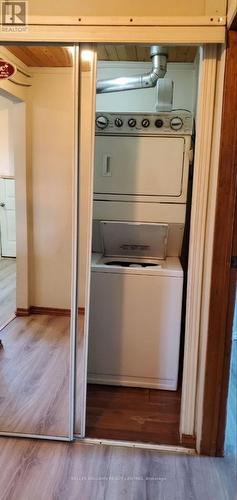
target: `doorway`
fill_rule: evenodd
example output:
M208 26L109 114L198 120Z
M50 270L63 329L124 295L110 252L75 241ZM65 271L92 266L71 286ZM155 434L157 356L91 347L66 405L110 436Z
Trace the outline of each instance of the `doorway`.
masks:
M82 149L84 155L86 151L87 156L88 154L87 158L89 158L89 162L87 166L91 164L90 161L92 154L93 150L93 146L91 149L88 145L90 146L89 140L88 139L93 129L91 126L89 113L83 115L83 113L82 112L82 116L87 119L83 121L83 127L81 127L81 129L85 134L86 135L87 133L87 138L88 142L86 144L87 148ZM212 56L213 56L214 63L212 66L213 71L211 73L209 79L207 75L205 75L204 81L206 82L208 81L209 86L207 86L209 90L209 87L213 87L213 83L215 82L216 77L215 68L216 70L215 63L215 59L216 51L214 46L212 50L209 50L209 47L207 48L206 49L206 61L208 61L208 54ZM91 99L93 90L92 85L92 78L90 74L90 71L88 71L88 67L90 67L88 63L85 58L84 72L83 83L80 88L81 93L85 92L85 87L86 87L85 83L90 82L90 90L89 94ZM196 186L196 191L199 191L201 200L205 199L203 204L202 205L202 209L204 205L204 213L205 211L205 207L206 199L205 194L206 190L198 189L200 183L202 187L202 179L206 177L204 175L200 177L202 178L201 179L197 179ZM202 106L203 104L203 100L206 105L202 108L209 111L212 111L212 104L209 99L205 99L204 96L200 96L202 97ZM43 170L40 167L37 171L38 178L41 182L42 192L44 191L44 179L42 175ZM203 134L206 138L207 137L206 141L209 145L210 143L211 142L207 140L211 138L211 133L210 122L209 122L207 134L204 134L206 130L204 125L204 130ZM91 103L85 100L84 101L83 103L84 111L90 111L91 107ZM208 177L209 169L209 164L208 162L204 163L203 167L205 175ZM39 196L38 197L36 196L37 201L40 201L40 197L41 191L39 192L38 188L38 184L37 182L35 186L35 190L34 194ZM81 390L81 386L84 384L85 378L85 374L82 374L82 376L80 380L80 388ZM207 153L206 148L205 147L201 149L203 155L205 159L207 155ZM60 266L59 272L54 275L58 277L57 278L61 279L62 275L61 271L61 267ZM193 380L192 381L192 385L190 382L189 387L189 388L196 387L195 382L195 376ZM35 277L38 281L39 285L40 283L41 273L39 272ZM59 170L57 168L57 175L55 175L53 180L58 182L58 174ZM39 306L37 303L37 310L39 314L39 308L41 308L41 310L46 307L41 305ZM45 144L45 140L43 140L41 145L41 149L43 152ZM51 136L49 133L47 136L47 140L49 140L51 147ZM65 124L64 120L59 120L61 121L57 121L57 126L60 122L60 124ZM81 430L82 437L84 437L83 422L82 423L82 428L81 426L82 432ZM50 279L50 274L48 271L45 275L45 277ZM192 424L191 426L191 430L190 431L190 425L187 433L192 434ZM84 340L83 336L81 334L80 339L83 345ZM85 223L87 220L87 212L88 214L87 210L84 217ZM204 63L204 69L209 68L209 66L207 62L206 65ZM87 200L87 205L86 209L89 211L90 209L88 210L89 200L89 196ZM85 408L82 404L81 413L82 415L84 412L84 408ZM199 155L200 153L200 145L202 141L201 141L199 137ZM49 269L51 269L52 261L50 261L49 263L48 261L49 267ZM65 227L68 228L68 217L66 221ZM86 310L86 313L85 324L87 320L88 311ZM78 432L78 425L77 427L76 434L80 434L80 428ZM88 185L84 184L83 189L87 190L87 186ZM58 291L57 287L54 287L53 292ZM197 201L196 204L195 210L197 211L198 205ZM185 422L186 422L186 426L188 427L188 417ZM79 303L80 308L83 307L83 303ZM67 99L66 101L65 99L60 101L61 102L66 103ZM39 236L39 233L36 232L35 237ZM195 372L193 365L191 365L193 372ZM200 235L200 231L197 230L196 233ZM39 244L40 246L40 242L38 239L37 241L37 245ZM41 72L44 73L44 77L47 71L43 71ZM201 257L200 264L202 267L202 259ZM93 114L93 124L94 122L95 114L94 116ZM44 206L42 203L41 207L43 210ZM199 224L195 224L195 230L198 225ZM63 230L60 234L64 235L64 234ZM54 243L58 242L56 241L58 240L54 239ZM198 256L202 253L198 251ZM196 265L196 269L201 266ZM23 313L28 313L28 311L23 311ZM84 303L84 308L86 304L86 300ZM39 293L36 298L40 297ZM212 116L212 113L210 112L209 115ZM55 307L53 310L54 314L55 312ZM87 338L85 335L85 339L87 342ZM86 347L84 342L85 350L86 352ZM197 348L195 351L197 356ZM86 243L86 245L89 240L89 237ZM199 250L199 245L197 245L198 250ZM57 146L58 145L58 141L56 141ZM83 175L85 175L85 171L84 170ZM52 200L52 198L50 198L50 203ZM50 245L49 247L49 251L51 249ZM67 265L67 272L69 268ZM191 357L193 357L192 352L191 353ZM52 103L52 100L50 100L50 103ZM71 152L73 148L70 148ZM58 154L58 149L56 149L56 150ZM62 157L66 159L66 156ZM68 172L68 166L67 168L67 174ZM56 186L55 182L53 186ZM192 290L194 290L194 287L192 287ZM199 201L199 206L200 204L200 199ZM52 281L50 283L52 286ZM184 429L184 426L181 428ZM212 49L212 47L210 47L210 49ZM68 114L67 112L67 116L68 118ZM48 160L52 157L46 159L48 159ZM53 263L55 264L55 260ZM74 296L75 298L75 294L74 292ZM74 301L76 300L74 297ZM83 333L82 331L79 333ZM35 258L35 256L32 257ZM193 281L195 281L194 278ZM40 131L42 130L41 128ZM36 157L37 159L37 154ZM45 163L44 166L45 168ZM203 195L204 192L204 197ZM199 239L201 242L200 238ZM193 274L194 276L194 271ZM80 395L81 397L81 392ZM92 144L93 145L93 141Z
M170 47L168 69L164 84L154 88L127 90L118 88L116 92L102 93L97 96L96 131L92 244L91 289L89 323L89 354L87 398L86 437L174 445L180 445L180 416L185 315L185 303L187 280L189 235L193 170L191 154L195 138L194 129L198 82L199 48L184 48ZM116 282L105 285L96 279L94 260L120 235L123 240L127 231L127 238L143 238L136 235L137 223L140 230L155 229L155 234L161 234L165 226L169 232L168 245L164 255L160 248L150 253L150 257L162 259L152 263L162 267L163 258L171 259L177 267L176 276L163 301L164 292L150 289L151 276L160 273L151 272L147 284L134 277L138 281L133 285L127 284L125 273L119 283L119 273L113 261L118 257L118 248L126 245L126 241L118 241L116 249L109 250L111 278ZM130 46L100 46L98 52L97 79L109 83L113 78L141 74L147 74L151 66L150 47ZM119 267L127 266L122 258L130 258L133 269L140 266L139 255L129 254L127 246L120 258ZM153 374L148 375L153 348L160 368L159 382ZM171 290L174 291L179 272L182 282L181 289L173 299L178 307L172 311ZM179 367L179 375L172 386L169 364ZM147 180L160 167L159 182L154 178L153 185L149 187ZM143 298L135 294L141 285L141 291L147 289ZM133 240L129 244L141 247L144 242ZM163 331L168 345L161 348ZM132 367L133 357L140 359L136 368ZM164 166L155 161L153 166L153 159L161 156ZM146 175L142 181L142 169L146 163ZM108 268L101 279L105 281L109 275ZM177 177L179 167L182 173L181 182ZM175 166L175 175L166 173ZM181 144L182 161L179 161L179 148ZM178 337L177 355L173 354ZM152 295L156 298L152 309ZM156 309L157 321L152 315ZM171 316L174 321L167 326ZM185 134L182 126L186 122ZM102 132L108 127L108 134ZM152 350L146 348L149 342ZM139 333L144 322L143 332ZM189 120L193 129L188 127ZM141 345L144 355L142 359ZM128 313L126 306L129 301Z

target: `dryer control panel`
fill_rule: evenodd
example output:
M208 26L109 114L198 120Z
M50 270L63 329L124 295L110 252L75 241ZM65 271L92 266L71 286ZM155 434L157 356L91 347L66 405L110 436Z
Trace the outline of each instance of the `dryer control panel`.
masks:
M96 112L96 135L154 135L158 136L171 135L192 135L193 121L192 114L184 111L174 111L172 112L148 114L141 113L110 113Z

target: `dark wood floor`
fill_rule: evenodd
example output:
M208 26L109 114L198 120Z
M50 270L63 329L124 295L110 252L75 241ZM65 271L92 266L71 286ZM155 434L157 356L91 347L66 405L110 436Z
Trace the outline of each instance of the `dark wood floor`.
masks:
M176 445L180 444L179 435L180 408L181 396L181 390L175 391L169 391L99 385L88 384L87 403L86 434L88 437L113 439L144 442L160 444L169 444Z
M77 443L69 444L5 438L0 438L0 500L236 500L236 474L230 460L219 458L196 457L160 454L154 451L118 447L85 445Z

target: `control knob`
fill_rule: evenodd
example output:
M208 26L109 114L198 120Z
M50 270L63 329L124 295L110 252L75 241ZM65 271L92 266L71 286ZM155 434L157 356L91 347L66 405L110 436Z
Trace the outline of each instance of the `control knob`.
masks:
M136 126L136 119L132 118L131 117L128 121L129 128L130 126L132 128Z
M180 130L182 128L183 124L183 120L179 117L173 117L170 121L170 127L174 130Z
M107 117L102 115L96 118L96 126L100 129L105 129L108 125L109 122Z
M115 126L120 128L121 126L122 128L123 122L121 118L120 118L116 118L115 121Z
M155 124L155 125L157 128L161 128L163 125L163 120L159 118L160 119L156 119Z
M150 123L149 119L145 118L142 120L142 125L144 128L148 128L150 124Z

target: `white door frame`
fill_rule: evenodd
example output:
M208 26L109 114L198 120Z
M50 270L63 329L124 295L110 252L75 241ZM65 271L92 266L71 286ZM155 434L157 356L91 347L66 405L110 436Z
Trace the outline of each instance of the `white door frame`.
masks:
M201 408L197 406L197 390L199 390L199 404L201 404L201 395L204 389L203 371L205 370L205 349L202 344L207 336L209 310L210 272L212 264L214 223L215 217L215 204L217 189L217 176L219 164L219 152L223 86L223 80L225 57L225 51L222 46L222 57L220 58L217 45L204 45L200 65L197 111L197 127L195 151L194 173L191 218L188 273L185 336L184 362L181 407L180 434L192 436L196 433L196 429L200 424ZM199 440L202 436L198 435L197 445L199 449Z
M197 440L197 450L200 451L200 447L202 435L203 405L205 382L206 357L208 334L209 308L211 286L211 279L213 255L214 250L213 246L214 240L215 218L218 182L219 162L222 118L223 95L225 68L226 49L225 45L220 45L217 50L218 54L216 78L215 99L213 115L213 121L212 142L210 162L208 195L207 204L204 253L203 264L202 297L200 315L200 329L199 334L200 338L199 349L199 356L197 370L197 391L195 415L196 424L195 429Z
M87 376L88 337L89 325L90 278L91 256L92 228L93 202L93 185L94 163L95 131L96 91L96 71L97 55L92 46L84 47L80 45L80 62L79 67L80 77L79 81L80 93L79 110L80 108L79 129L79 176L81 189L80 190L81 199L79 205L83 204L86 216L79 224L80 239L85 241L84 249L83 253L85 257L84 262L84 268L82 271L79 262L80 276L85 275L85 287L82 293L85 303L84 333L82 363L82 375L83 381L81 385L83 393L79 396L82 403L80 410L80 436L85 437L86 415ZM77 432L76 425L74 430ZM80 283L78 279L78 287Z

